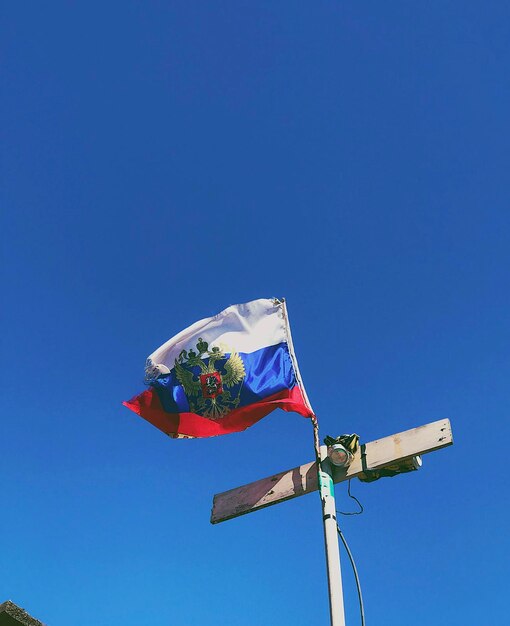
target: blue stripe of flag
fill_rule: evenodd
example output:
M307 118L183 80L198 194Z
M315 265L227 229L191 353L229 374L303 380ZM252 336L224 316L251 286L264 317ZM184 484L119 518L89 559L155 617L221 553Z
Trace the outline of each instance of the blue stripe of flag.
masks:
M251 353L240 353L245 369L246 375L241 384L228 388L233 397L239 395L240 400L239 407L250 405L285 389L292 389L297 383L287 343L283 342L276 345L261 349ZM165 411L172 413L182 413L190 411L188 400L173 368L169 374L160 377L151 385L158 390L158 394ZM216 361L215 367L221 374L225 373L224 366L231 354L226 354L225 358ZM197 366L191 369L197 378L201 372ZM204 363L208 363L208 359L204 359Z

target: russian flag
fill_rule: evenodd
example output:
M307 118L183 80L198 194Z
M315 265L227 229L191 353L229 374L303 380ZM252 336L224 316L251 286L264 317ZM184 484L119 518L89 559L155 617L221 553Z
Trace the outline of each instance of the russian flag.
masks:
M298 413L306 417L314 416L303 386L293 348L285 301L276 299L259 299L243 304L230 306L219 314L199 321L176 335L150 355L146 362L145 379L148 389L123 404L167 434L173 437L206 437L243 431L277 408Z

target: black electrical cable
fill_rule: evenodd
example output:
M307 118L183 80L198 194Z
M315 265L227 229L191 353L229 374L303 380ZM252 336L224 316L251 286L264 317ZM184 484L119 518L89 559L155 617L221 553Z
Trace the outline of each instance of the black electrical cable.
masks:
M344 515L359 515L363 513L364 509L363 505L361 503L356 497L351 494L351 479L349 479L348 484L348 496L352 499L357 503L359 507L359 511L349 512L337 511L337 513Z
M361 626L365 626L364 608L362 596L361 587L357 570L353 557L346 540L340 528L337 523L337 531L348 554L354 574L357 588L360 608L361 622ZM362 504L356 497L351 494L351 479L348 482L348 494L351 499L355 500L359 507L359 511L349 512L336 511L338 513L344 515L358 515L363 513L364 509Z
M337 531L340 537L349 557L353 570L355 578L358 594L360 608L361 622L361 626L365 626L364 608L361 589L359 578L356 566L353 557L346 540L340 528L337 523Z

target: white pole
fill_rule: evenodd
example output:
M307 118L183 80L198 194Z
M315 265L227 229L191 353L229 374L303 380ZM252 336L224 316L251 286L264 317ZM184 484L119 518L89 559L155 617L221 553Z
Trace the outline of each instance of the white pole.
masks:
M327 446L320 446L321 467L319 474L319 485L323 514L326 559L328 580L331 626L345 626L345 620L340 558L338 539L334 490L334 485L332 475L332 467L327 454Z

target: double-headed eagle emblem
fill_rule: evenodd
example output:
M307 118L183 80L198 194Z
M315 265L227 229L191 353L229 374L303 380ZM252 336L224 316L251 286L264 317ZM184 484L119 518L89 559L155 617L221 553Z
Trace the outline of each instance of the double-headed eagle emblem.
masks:
M232 351L227 359L226 355L227 349L214 346L210 350L207 342L199 338L196 346L197 352L192 349L188 350L182 350L175 362L175 372L177 379L182 386L189 403L190 411L208 418L216 419L224 417L233 409L239 405L241 388L246 374L243 361L239 353ZM226 359L224 363L220 362Z

